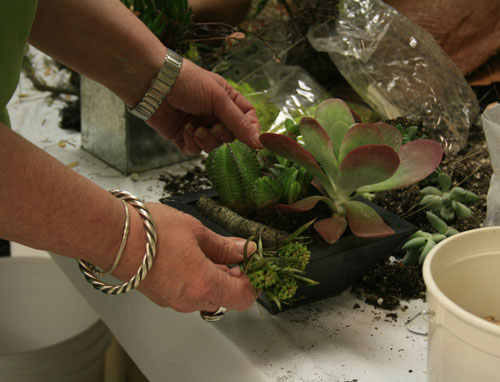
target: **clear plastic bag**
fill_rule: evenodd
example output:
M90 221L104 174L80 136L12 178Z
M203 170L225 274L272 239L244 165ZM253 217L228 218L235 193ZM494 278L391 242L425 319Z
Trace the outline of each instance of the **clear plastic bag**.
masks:
M261 70L241 79L238 83L232 82L233 86L243 94L255 107L260 121L262 131L285 132L284 123L286 119L293 119L296 123L304 116L312 116L317 105L324 100L330 98L329 93L320 85L304 70L297 66L289 66L273 62L263 66ZM232 79L225 74L230 81Z
M485 134L493 170L487 197L487 213L484 226L500 226L500 104L487 110L482 114L481 118Z
M478 116L479 108L475 95L456 66L435 41L432 36L391 7L378 0L341 0L339 4L339 14L336 20L311 28L308 34L309 41L316 50L328 53L337 68L357 93L380 115L386 119L393 119L401 116L422 122L433 138L441 140L447 152L455 153L465 146L469 128Z

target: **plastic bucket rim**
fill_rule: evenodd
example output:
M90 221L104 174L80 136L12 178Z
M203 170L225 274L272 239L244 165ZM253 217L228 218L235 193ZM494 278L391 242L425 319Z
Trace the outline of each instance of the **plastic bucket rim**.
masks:
M465 322L482 331L500 338L500 326L490 322L472 313L461 307L446 295L437 285L431 271L431 264L436 255L439 250L450 242L458 238L477 234L479 230L480 232L490 231L500 231L500 226L493 227L484 227L462 232L456 235L451 236L440 242L435 247L431 249L424 262L422 272L425 284L427 289L427 293L431 293L435 298L444 308L444 309Z

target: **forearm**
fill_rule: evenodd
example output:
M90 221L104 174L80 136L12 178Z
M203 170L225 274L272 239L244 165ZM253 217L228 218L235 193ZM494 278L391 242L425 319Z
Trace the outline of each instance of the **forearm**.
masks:
M104 268L109 268L112 263L120 245L125 218L125 212L120 201L98 186L56 160L0 123L0 208L0 237L33 247L50 251L65 256L84 259ZM143 234L139 217L130 209L133 221L130 240L127 244L130 252L143 245L140 238Z
M71 68L101 83L117 94L128 106L134 106L144 95L163 62L166 50L161 43L137 17L118 0L38 0L38 7L29 42L39 49Z

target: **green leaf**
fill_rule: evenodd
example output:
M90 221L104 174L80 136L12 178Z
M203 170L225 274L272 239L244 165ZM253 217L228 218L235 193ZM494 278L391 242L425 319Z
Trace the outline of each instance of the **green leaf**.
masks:
M353 234L360 237L382 237L394 234L394 232L383 220L374 209L363 203L358 201L351 200L345 203L346 207L347 217L349 224L349 226Z
M447 234L446 233L448 229L448 226L445 221L444 221L436 215L433 213L429 211L426 212L426 217L427 219L439 233L443 234Z
M423 237L416 237L409 240L403 245L402 249L404 250L408 250L420 247L426 243L426 239Z
M341 143L339 155L339 161L341 162L348 153L353 150L361 146L368 145L383 145L384 141L383 136L379 128L374 125L376 124L366 123L360 123L352 126L346 133Z
M382 182L375 184L362 187L358 192L371 192L394 189L404 187L416 183L425 178L434 171L441 161L443 153L442 145L437 142L430 140L419 139L402 145L399 151L400 165L398 169L392 177Z
M337 184L339 189L342 194L348 196L362 186L368 185L380 182L391 177L397 171L399 164L399 158L396 152L390 146L380 146L372 145L370 146L362 146L350 151L346 156L340 165Z
M329 178L334 180L337 178L338 170L338 162L333 153L333 149L331 141L327 133L326 132L315 119L305 117L301 119L299 124L300 130L305 147L320 164Z
M450 176L446 173L442 172L438 175L437 180L438 182L442 191L445 192L449 191L451 187L452 182Z
M419 248L414 248L408 251L407 251L405 255L402 260L404 265L409 266L413 265L417 265L419 260L420 252ZM423 245L422 248L423 250Z
M322 102L317 108L315 114L315 118L325 130L330 138L334 149L334 153L337 158L339 158L340 146L344 137L349 128L356 122L349 108L345 102L339 99L330 99Z
M332 216L334 217L318 220L314 225L315 230L317 231L328 244L332 244L336 242L342 235L344 233L347 226L347 222L344 217L336 216Z

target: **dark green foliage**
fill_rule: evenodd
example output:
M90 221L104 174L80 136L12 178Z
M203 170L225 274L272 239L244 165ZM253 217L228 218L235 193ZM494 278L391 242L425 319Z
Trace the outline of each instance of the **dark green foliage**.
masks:
M187 0L121 0L131 11L135 13L144 24L162 41L172 49L178 49L182 51L188 47L180 47L176 44L185 39L192 21L192 13Z

